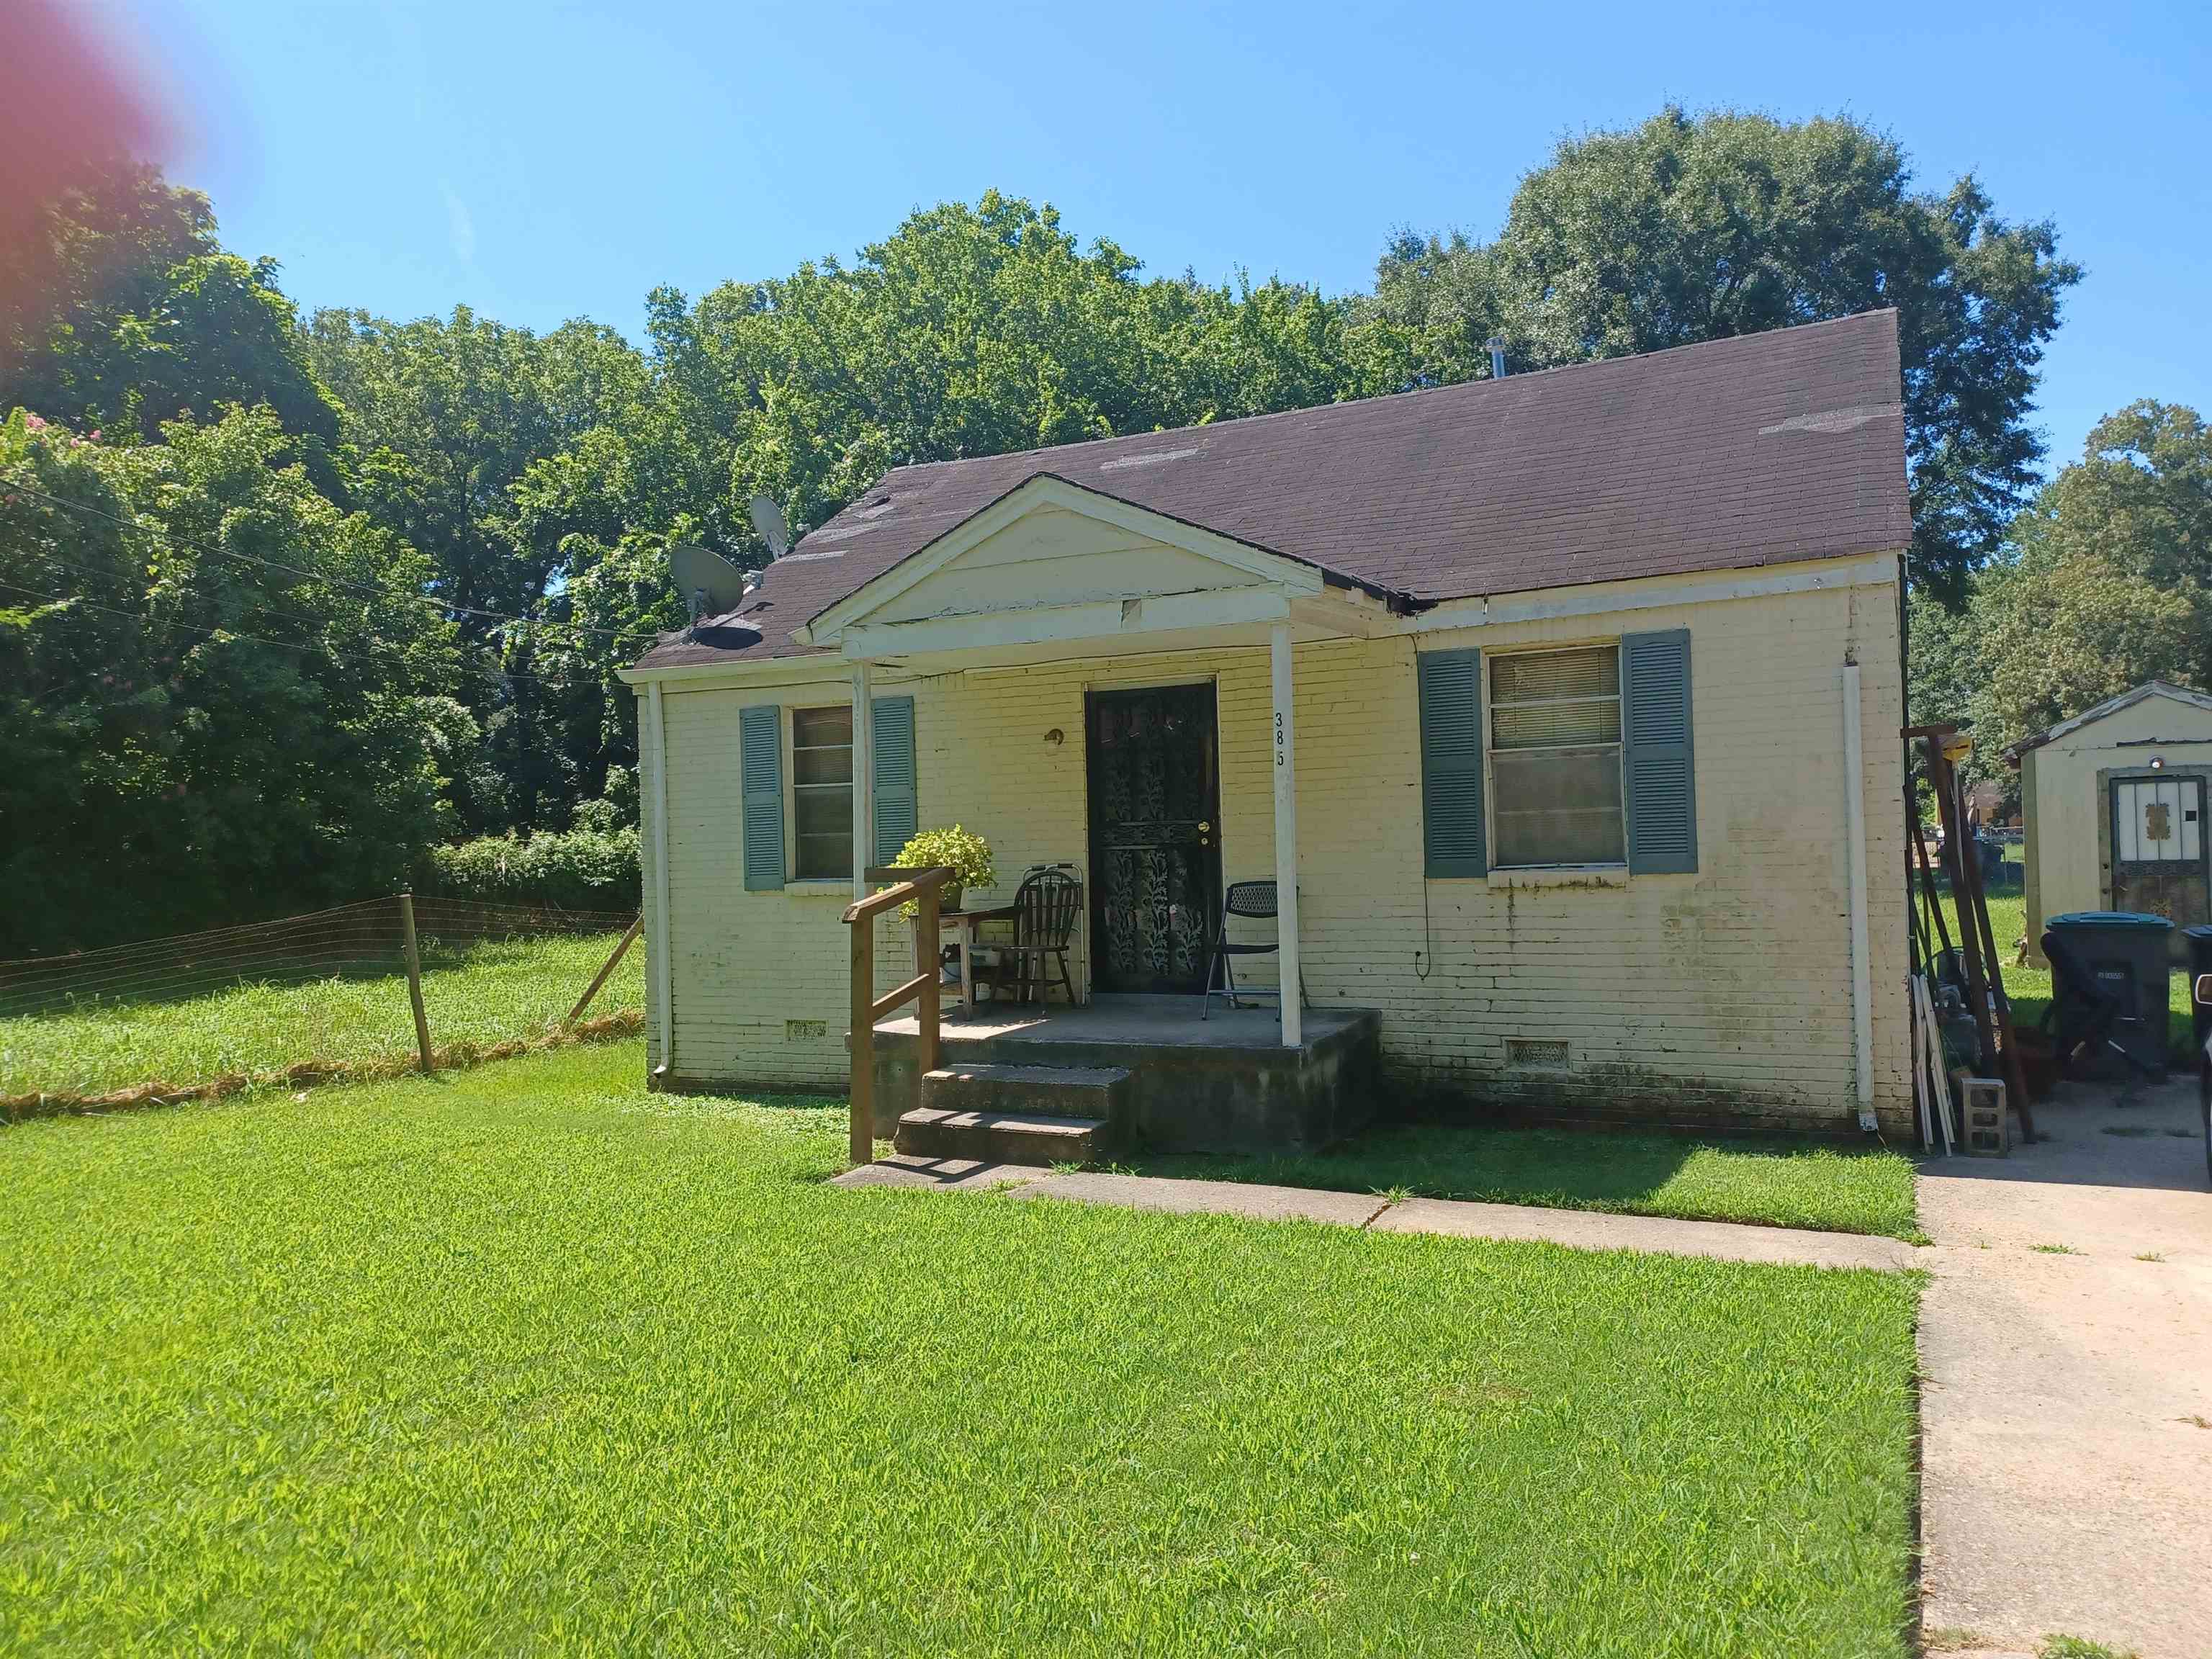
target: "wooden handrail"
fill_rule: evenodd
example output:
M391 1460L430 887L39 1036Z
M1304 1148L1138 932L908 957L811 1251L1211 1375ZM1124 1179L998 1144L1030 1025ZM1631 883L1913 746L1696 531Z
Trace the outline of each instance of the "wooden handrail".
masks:
M948 866L898 867L867 867L864 878L870 883L888 882L898 884L854 902L842 913L842 920L848 924L878 914L915 898L924 887L934 891L957 873Z
M937 1067L939 1050L939 986L937 963L940 890L957 873L948 866L869 867L863 872L866 881L895 884L848 907L842 916L850 930L851 1073L848 1153L854 1165L870 1163L873 1152L874 1027L876 1020L911 1000L918 1002L917 1079ZM917 908L915 929L915 977L879 999L874 995L874 924L877 915L912 901Z

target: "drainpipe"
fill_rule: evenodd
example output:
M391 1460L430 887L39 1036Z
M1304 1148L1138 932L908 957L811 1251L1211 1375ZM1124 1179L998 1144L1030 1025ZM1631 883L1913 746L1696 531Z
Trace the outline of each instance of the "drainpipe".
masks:
M1841 668L1844 768L1845 781L1852 1017L1855 1051L1855 1079L1859 1126L1863 1131L1875 1131L1871 992L1868 915L1868 890L1860 666L1848 658Z
M672 1061L672 966L669 926L669 848L666 775L667 757L662 686L657 679L649 685L648 706L652 732L653 842L655 857L651 949L656 976L660 1060L653 1076L665 1077L670 1073Z

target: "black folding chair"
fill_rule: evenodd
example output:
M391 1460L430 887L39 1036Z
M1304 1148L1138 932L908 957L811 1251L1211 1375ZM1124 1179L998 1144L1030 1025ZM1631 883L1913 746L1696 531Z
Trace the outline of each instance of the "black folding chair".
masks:
M2062 1070L2077 1058L2100 1054L2108 1049L2133 1069L2148 1075L2154 1073L2118 1041L2112 1028L2130 1012L2120 999L2105 988L2054 931L2047 931L2040 937L2041 950L2052 971L2053 995L2039 1024L2039 1029L2051 1043ZM2068 1046L2059 1048L2060 1033L2064 1034Z
M1274 936L1264 941L1237 941L1230 937L1231 919L1279 921L1277 883L1271 879L1243 881L1231 884L1225 892L1221 924L1209 957L1200 1018L1209 1018L1211 1001L1217 994L1224 997L1231 1009L1244 1006L1240 999L1280 1001L1280 989L1239 989L1234 982L1232 962L1235 957L1279 952L1279 927ZM1299 990L1301 1006L1307 1001L1301 971ZM1216 987L1217 972L1222 986Z

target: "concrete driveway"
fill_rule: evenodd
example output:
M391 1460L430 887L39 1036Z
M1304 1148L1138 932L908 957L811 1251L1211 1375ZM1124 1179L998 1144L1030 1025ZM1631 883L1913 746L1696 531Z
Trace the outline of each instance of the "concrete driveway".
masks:
M2166 1085L2069 1085L2034 1112L2042 1139L2001 1160L1941 1158L1924 1164L1919 1190L1922 1224L1937 1246L1922 1255L1933 1276L1923 1313L1924 1626L1932 1647L1976 1654L2028 1653L2048 1634L2080 1636L2152 1659L2200 1659L2212 1653L2212 1211L2196 1082L2179 1076Z

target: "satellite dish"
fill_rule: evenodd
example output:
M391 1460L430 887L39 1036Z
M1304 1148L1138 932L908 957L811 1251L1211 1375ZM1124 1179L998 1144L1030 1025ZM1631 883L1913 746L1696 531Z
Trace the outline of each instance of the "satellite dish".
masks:
M767 544L773 558L781 558L787 553L792 544L788 526L780 507L773 499L765 494L756 494L750 500L748 511L753 526Z
M703 616L724 614L738 608L747 589L745 573L726 559L706 547L692 544L674 544L668 550L675 587L688 603L691 622L695 623Z

